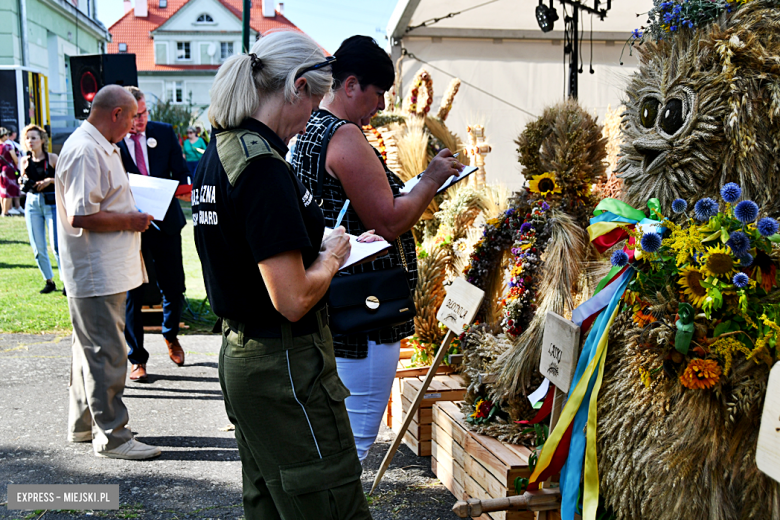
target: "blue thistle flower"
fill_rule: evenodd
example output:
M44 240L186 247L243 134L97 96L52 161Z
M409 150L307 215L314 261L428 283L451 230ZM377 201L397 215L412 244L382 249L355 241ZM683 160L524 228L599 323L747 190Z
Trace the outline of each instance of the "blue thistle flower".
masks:
M662 241L661 237L658 233L654 232L650 232L644 234L641 239L641 246L643 250L649 253L653 253L657 251L662 245Z
M777 233L779 226L777 220L770 218L765 217L759 220L757 226L759 233L763 236L768 237L773 235Z
M740 231L732 232L726 245L730 247L735 256L740 257L744 256L750 250L750 239L746 234Z
M720 191L721 195L725 202L729 203L733 203L737 201L740 197L742 192L740 187L735 183L731 182L726 184L722 187Z
M695 218L700 221L707 221L718 213L719 208L717 202L710 198L704 198L698 201L697 201L694 207Z
M626 265L629 260L628 256L626 252L622 250L617 250L612 254L611 258L611 262L613 266L617 266L622 267Z
M638 29L634 29L632 33L632 37L635 39L639 39L641 38L643 33Z
M737 273L733 278L733 282L734 286L740 289L744 288L749 284L749 280L748 276L744 273Z
M676 199L672 202L672 210L676 213L683 213L687 208L687 202L683 199L678 199L680 198Z
M740 266L743 267L748 267L753 264L754 258L750 253L747 253L737 258L740 260Z
M734 214L737 219L744 224L752 223L757 218L759 209L757 204L754 202L749 200L745 200L736 205L734 209Z

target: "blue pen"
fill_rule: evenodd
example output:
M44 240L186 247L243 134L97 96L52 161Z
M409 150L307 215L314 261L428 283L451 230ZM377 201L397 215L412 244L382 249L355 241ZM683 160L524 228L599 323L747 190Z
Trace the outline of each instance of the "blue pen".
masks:
M156 229L159 231L161 229L152 221L150 224ZM136 208L139 212L143 213L143 212L137 205Z
M345 215L350 202L348 198L340 211L337 218L336 222L334 226L334 229L338 227L341 223L343 218Z

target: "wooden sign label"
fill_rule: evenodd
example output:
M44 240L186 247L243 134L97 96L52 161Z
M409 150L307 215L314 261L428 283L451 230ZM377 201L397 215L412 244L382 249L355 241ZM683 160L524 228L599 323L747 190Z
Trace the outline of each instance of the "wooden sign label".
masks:
M559 389L563 392L568 392L575 372L580 338L580 327L553 312L548 312L546 317L540 366L540 373L547 378Z
M770 373L765 399L765 403L759 433L756 456L757 465L760 470L773 479L780 482L780 363L776 363Z
M457 277L446 290L446 296L437 314L437 319L448 327L451 331L457 335L461 334L466 326L470 325L482 302L485 292L462 279Z

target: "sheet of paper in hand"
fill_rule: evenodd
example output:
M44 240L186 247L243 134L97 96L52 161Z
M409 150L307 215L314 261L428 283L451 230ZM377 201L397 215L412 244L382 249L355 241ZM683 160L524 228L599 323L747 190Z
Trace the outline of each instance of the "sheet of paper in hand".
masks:
M340 270L350 266L391 247L390 243L384 240L367 243L357 241L357 236L346 233L350 240L351 250L350 255ZM328 236L334 231L330 228L325 228L324 238Z
M563 392L568 392L575 372L580 336L580 327L553 312L547 312L542 347L542 352L540 364L540 372L544 376L559 389Z
M178 181L136 174L128 174L130 187L137 207L141 211L151 215L156 220L163 220L175 193L179 185Z

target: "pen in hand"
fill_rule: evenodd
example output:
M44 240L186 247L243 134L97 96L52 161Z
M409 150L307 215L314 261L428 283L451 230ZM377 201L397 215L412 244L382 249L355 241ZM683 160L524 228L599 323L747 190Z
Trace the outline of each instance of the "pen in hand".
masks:
M348 207L350 203L350 199L347 199L344 205L340 211L337 218L334 227L335 230L340 225L346 213Z
M153 227L159 231L160 229L153 221L149 223L153 226ZM143 212L137 205L136 208L139 212L143 213Z

